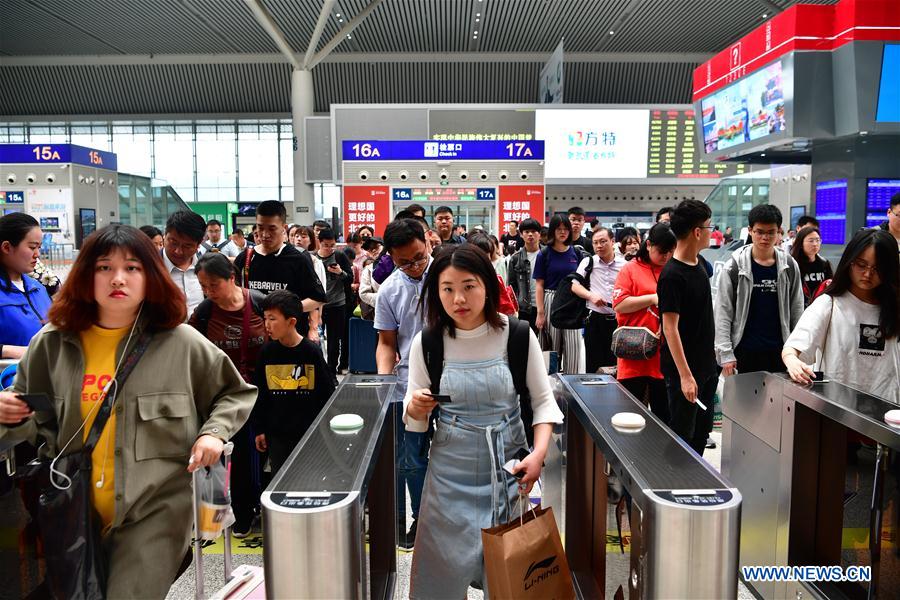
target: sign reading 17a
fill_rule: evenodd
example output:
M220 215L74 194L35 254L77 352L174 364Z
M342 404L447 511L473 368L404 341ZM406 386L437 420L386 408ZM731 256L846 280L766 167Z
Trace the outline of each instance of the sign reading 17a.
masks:
M505 147L508 152L510 157L532 157L533 153L526 143L522 142L514 142L506 145Z

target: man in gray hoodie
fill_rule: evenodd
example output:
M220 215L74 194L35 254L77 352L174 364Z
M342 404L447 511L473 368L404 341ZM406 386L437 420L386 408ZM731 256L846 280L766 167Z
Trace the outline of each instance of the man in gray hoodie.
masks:
M773 205L764 204L753 207L749 214L749 226L752 243L737 250L719 275L715 308L716 333L715 338L716 357L724 375L760 371L779 372L785 370L781 357L781 347L798 321L804 309L801 275L796 260L775 245L778 231L782 224L782 213Z

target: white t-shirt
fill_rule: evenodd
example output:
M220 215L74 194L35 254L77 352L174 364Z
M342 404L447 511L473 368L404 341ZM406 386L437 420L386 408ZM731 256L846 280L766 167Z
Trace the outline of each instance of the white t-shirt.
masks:
M806 310L784 345L800 352L800 359L807 363L815 362L818 350L822 353L819 367L829 378L900 405L900 342L896 337L887 341L878 326L880 307L863 302L849 292L833 299L828 295L819 296Z
M451 338L445 334L443 338L444 346L444 357L446 361L461 361L465 362L489 360L505 355L509 330L507 325L498 333L486 323L471 331L456 330L456 338ZM540 346L534 332L529 332L529 348L526 381L531 397L533 412L533 424L546 423L563 423L563 415L556 402L549 381ZM428 420L410 420L405 411L412 397L412 392L418 389L429 388L431 383L424 360L420 331L413 339L410 350L408 387L404 402L404 421L407 425L407 430L414 432L425 432L428 428ZM500 315L505 324L509 322L505 315Z

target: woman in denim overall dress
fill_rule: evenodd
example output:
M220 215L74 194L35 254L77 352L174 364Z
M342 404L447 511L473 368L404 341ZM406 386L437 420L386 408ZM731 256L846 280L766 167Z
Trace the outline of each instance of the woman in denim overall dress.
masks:
M481 529L503 524L518 516L518 494L527 494L540 475L554 423L562 423L563 416L552 394L538 341L530 331L527 378L534 414L534 449L513 470L523 476L518 480L503 469L503 465L527 445L517 396L506 356L508 319L497 312L500 294L499 284L487 254L469 243L436 258L428 275L422 300L425 307L426 326L443 330L444 360L439 393L451 399L441 403L423 495L412 570L411 599L465 598L469 584L485 587ZM409 431L427 431L429 417L439 403L430 395L430 381L419 335L412 341L408 391L404 403L404 420Z

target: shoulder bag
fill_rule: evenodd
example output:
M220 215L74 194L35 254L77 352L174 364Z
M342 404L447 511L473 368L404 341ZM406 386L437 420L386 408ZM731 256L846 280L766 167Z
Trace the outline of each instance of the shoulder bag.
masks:
M98 441L112 411L115 394L104 393L101 404L82 449L52 459L39 458L27 464L16 476L23 498L23 502L36 526L46 565L46 576L36 592L41 597L94 600L105 598L108 562L103 554L100 521L92 503L92 452ZM149 345L152 334L144 331L128 355L115 379L117 389L121 389L133 369Z
M654 314L649 306L646 310L658 318L659 326L656 333L645 327L622 326L615 329L612 336L611 350L617 358L632 360L647 360L656 355L660 347L662 325L660 315ZM658 284L658 279L651 265L651 272Z

